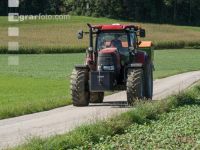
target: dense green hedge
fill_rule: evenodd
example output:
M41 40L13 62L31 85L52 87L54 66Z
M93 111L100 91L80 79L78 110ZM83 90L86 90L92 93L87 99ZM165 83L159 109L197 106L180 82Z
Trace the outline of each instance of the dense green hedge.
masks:
M155 43L155 49L159 50L160 49L175 49L190 48L199 49L200 47L200 42L187 42L182 41L178 42L165 42Z
M85 48L82 47L78 48L62 47L21 47L20 46L19 51L9 51L8 52L7 47L0 47L0 54L55 54L59 53L57 54L64 53L80 53L85 52Z
M86 51L86 47L20 47L19 51L9 51L8 52L7 47L0 47L0 54L52 54L69 53L82 53ZM200 42L186 42L182 41L180 42L166 42L154 43L154 48L155 50L170 49L178 49L187 48L200 49Z

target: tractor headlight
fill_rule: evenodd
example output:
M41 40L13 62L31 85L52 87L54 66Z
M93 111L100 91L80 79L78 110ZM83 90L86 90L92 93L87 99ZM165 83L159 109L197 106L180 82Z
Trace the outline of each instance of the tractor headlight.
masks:
M98 66L98 71L102 70L102 66Z
M89 47L88 50L89 53L92 53L93 52L93 48L91 47Z

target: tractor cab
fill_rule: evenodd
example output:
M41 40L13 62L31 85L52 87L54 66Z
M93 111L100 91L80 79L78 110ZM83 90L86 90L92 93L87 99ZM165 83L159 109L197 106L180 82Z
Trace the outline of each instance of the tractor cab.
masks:
M116 49L116 50L120 56L120 58L122 58L120 63L123 67L125 63L128 63L129 59L129 52L130 54L129 47L129 41L128 34L125 32L120 32L112 31L110 32L102 32L97 35L97 39L96 46L97 51L100 52L103 50L105 53L107 48L108 51L111 48Z
M110 52L110 48L115 48L121 59L121 65L123 66L128 63L132 60L130 54L135 52L138 47L138 36L143 37L145 37L145 30L137 26L131 25L122 25L118 24L106 25L102 25L92 26L88 24L90 31L84 33L88 33L90 36L89 42L90 40L88 51L88 53L95 52L93 53L97 56L100 51L101 54L103 49L103 53ZM79 39L83 38L83 31L81 31L77 34ZM95 36L96 40L93 40ZM92 42L95 41L94 43Z

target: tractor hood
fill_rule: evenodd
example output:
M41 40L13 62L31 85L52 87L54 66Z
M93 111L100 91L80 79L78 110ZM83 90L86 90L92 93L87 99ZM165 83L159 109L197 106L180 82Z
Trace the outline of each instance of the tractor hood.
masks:
M99 68L101 69L99 70L110 71L115 71L116 73L117 74L120 69L120 56L117 50L117 48L106 48L104 49L100 51L99 50L98 59L98 63L97 63Z

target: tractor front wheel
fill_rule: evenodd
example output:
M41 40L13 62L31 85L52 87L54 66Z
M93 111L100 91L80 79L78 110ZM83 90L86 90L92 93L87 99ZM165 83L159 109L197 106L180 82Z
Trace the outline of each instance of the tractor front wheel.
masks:
M139 99L143 99L144 97L144 80L143 69L132 69L128 70L127 89L127 100L129 105L134 105L132 104L136 101L135 100Z
M73 104L75 106L80 106L78 107L84 106L88 106L89 104L89 87L88 82L89 78L89 74L87 69L79 69L81 70L74 69L71 76L71 92Z

